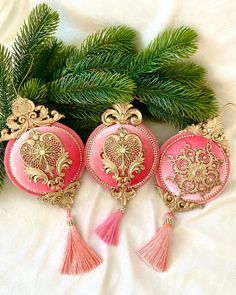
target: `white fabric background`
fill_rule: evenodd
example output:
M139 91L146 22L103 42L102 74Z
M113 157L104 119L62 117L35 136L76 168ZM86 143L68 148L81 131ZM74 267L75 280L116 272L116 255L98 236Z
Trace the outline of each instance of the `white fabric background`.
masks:
M73 210L80 221L79 226L84 238L98 251L105 261L96 269L89 273L76 277L58 275L58 269L62 256L67 229L63 210L46 206L18 190L7 179L5 187L0 196L0 295L44 295L51 294L60 295L64 294L97 295L188 295L216 295L220 294L229 295L236 294L236 206L235 202L236 192L236 129L235 108L228 108L223 115L225 132L230 140L232 171L227 187L218 199L206 205L204 209L177 215L176 222L172 233L168 272L158 273L145 265L134 255L134 250L148 240L162 223L163 214L166 210L154 188L154 179L139 190L136 198L130 202L129 207L121 225L119 246L111 249L101 242L92 232L94 225L103 219L109 212L117 207L117 203L110 197L109 193L91 181L86 172L82 178L82 185ZM210 85L214 88L221 105L227 102L236 102L236 1L232 0L158 0L100 0L94 1L52 0L47 2L61 14L61 20L58 36L68 43L79 44L89 33L109 25L125 24L136 29L139 34L140 47L144 46L160 31L168 26L189 25L199 32L199 51L193 58L208 68ZM42 1L18 0L0 0L0 42L10 46L20 25L33 6ZM161 144L176 132L172 127L155 124L148 124Z

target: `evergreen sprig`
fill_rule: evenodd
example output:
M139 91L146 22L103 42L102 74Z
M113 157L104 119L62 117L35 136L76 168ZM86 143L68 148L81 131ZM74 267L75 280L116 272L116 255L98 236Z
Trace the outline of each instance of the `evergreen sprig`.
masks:
M11 111L11 105L13 98L14 100L15 94L13 84L13 76L12 59L11 54L8 49L7 50L4 46L0 45L0 101L0 130L1 130L6 127L5 126L7 117L10 113ZM4 158L5 144L6 143L2 142L0 144L0 189L2 188L4 181L5 171L3 161Z
M152 73L156 75L156 77L160 77L163 80L167 80L171 79L172 80L181 82L190 83L190 84L195 83L199 84L200 81L206 81L206 72L205 68L197 64L192 61L181 60L177 60L177 61L168 62L161 65L160 66L157 70Z
M169 122L180 128L185 126L194 122L202 122L215 115L217 111L217 104L214 99L214 94L212 90L204 84L198 83L187 83L183 80L176 81L171 79L163 80L161 78L149 76L144 78L143 78L138 82L138 86L135 90L135 94L138 100L146 105L151 115L160 121Z
M98 104L109 104L114 103L115 100L119 100L121 102L128 102L132 101L132 96L134 88L134 82L126 76L117 73L113 74L109 72L104 72L85 72L77 76L69 76L62 79L56 80L49 84L48 95L51 102L61 103L69 105L72 104L77 106L81 108L86 107L92 107L96 109Z
M46 84L42 81L38 79L34 78L32 78L24 83L20 90L20 96L29 98L35 102L37 104L46 104L47 102L47 97L48 89Z
M47 39L54 35L59 22L59 17L58 13L52 10L48 5L44 4L40 4L35 7L31 12L29 16L27 21L25 21L18 34L13 45L14 57L14 82L17 89L25 77L30 67L38 57L39 52L40 53L42 46Z
M83 72L86 71L109 71L115 73L123 73L123 74L127 71L127 67L129 66L134 55L133 53L115 52L109 52L105 54L101 54L93 56L89 56L82 59L77 62L64 70L64 74L78 75Z
M128 70L129 74L134 77L141 74L156 71L163 63L169 62L173 60L177 60L181 58L188 58L196 52L197 48L197 33L193 29L186 27L179 27L181 28L171 29L166 31L158 35L144 50L137 54L137 55L132 62Z
M119 26L115 27L109 27L98 31L92 34L85 39L80 46L79 52L79 56L82 57L100 54L106 52L106 53L111 52L122 52L127 53L132 52L136 52L136 36L135 31L128 27L124 26Z

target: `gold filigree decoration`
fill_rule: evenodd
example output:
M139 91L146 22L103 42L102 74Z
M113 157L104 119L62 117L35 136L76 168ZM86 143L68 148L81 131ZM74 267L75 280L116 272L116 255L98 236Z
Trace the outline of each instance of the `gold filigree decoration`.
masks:
M139 173L145 169L144 162L144 154L142 144L140 138L136 135L127 131L124 127L120 127L117 132L108 136L105 140L103 145L103 149L101 154L103 165L103 169L107 174L112 173L115 180L117 184L115 188L111 190L111 193L114 198L119 200L122 206L126 206L128 200L132 198L136 195L136 191L130 186L131 181L135 175Z
M80 185L79 181L76 181L68 185L63 189L61 189L57 192L48 193L42 196L42 197L39 199L45 203L50 204L54 206L58 206L64 209L71 209L72 206L74 202L74 199L77 193L77 191Z
M178 197L165 191L159 187L157 187L159 191L161 197L167 207L173 212L183 212L192 210L196 208L203 208L204 206L204 205L189 201L187 201L180 197Z
M0 141L4 141L18 138L25 132L29 129L33 128L37 126L42 126L51 124L59 120L65 116L62 115L54 110L49 114L48 108L42 105L35 106L31 100L18 96L12 105L12 114L6 119L6 124L9 129L3 129L1 132L1 136Z
M169 176L165 179L172 182L177 185L180 191L180 196L184 196L188 194L199 194L203 198L207 194L214 188L223 184L220 178L220 172L219 170L223 163L223 161L219 159L213 154L212 149L210 142L207 142L206 147L198 148L191 148L191 145L189 143L185 143L185 147L176 155L168 155L168 159L169 159L171 163L174 176Z
M221 119L220 116L217 116L212 119L208 119L206 123L200 123L196 125L192 124L192 125L186 127L184 130L180 131L180 133L187 132L191 132L197 135L199 135L211 140L212 140L220 145L226 154L227 155L229 155L229 146L228 141L224 133L224 127Z
M113 109L109 109L104 112L102 116L102 123L108 126L109 126L115 123L116 124L126 124L130 122L131 124L136 126L137 125L141 124L142 120L142 115L140 111L138 109L134 108L132 104L115 104L111 107L113 107Z
M65 175L64 171L69 168L69 166L72 162L68 157L68 152L65 151L59 138L55 134L47 132L48 133L41 133L33 129L30 133L28 139L23 142L20 148L20 156L24 163L24 172L28 175L29 181L37 182L41 179L43 184L47 184L51 190L56 190L62 187L64 183L64 179L63 178Z

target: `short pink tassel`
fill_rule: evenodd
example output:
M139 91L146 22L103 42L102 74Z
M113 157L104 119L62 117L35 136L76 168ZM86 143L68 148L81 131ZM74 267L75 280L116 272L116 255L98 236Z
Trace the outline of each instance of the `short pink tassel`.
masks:
M106 220L103 221L100 225L96 227L95 232L104 242L108 244L113 246L117 246L118 242L118 238L119 226L120 221L123 214L123 210L121 209L120 209L115 212L111 213Z
M64 258L60 272L63 274L73 275L77 275L81 273L87 272L98 266L102 261L102 260L85 242L78 231L74 223L73 217L70 210L68 210L67 220L68 220L69 229L67 238L67 242L65 251Z
M149 266L156 270L156 271L160 271L162 272L166 270L167 264L167 260L169 243L170 231L171 227L173 224L173 216L172 212L167 212L166 214L164 223L160 230L158 231L152 239L139 250L136 253L141 260Z

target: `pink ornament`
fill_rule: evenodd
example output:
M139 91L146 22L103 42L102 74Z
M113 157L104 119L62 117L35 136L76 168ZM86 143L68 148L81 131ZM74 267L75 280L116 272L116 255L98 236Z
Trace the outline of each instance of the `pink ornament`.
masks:
M102 116L102 124L95 129L90 136L86 144L85 151L85 157L86 167L89 173L94 180L105 188L110 190L112 197L118 200L122 207L117 211L111 214L102 224L97 227L95 231L100 238L105 242L111 245L117 245L118 241L118 228L123 214L129 200L133 198L136 194L136 189L146 183L155 172L158 158L158 145L153 135L149 129L141 124L142 118L141 113L136 109L132 108L132 105L122 104L115 104L113 108L106 111Z
M22 190L39 198L46 193L55 192L59 189L63 189L72 182L78 180L82 175L84 168L84 163L83 156L84 146L80 138L73 130L62 124L58 123L55 123L50 126L37 127L22 134L18 139L9 141L6 148L4 162L7 174L11 181ZM48 185L49 181L55 179L55 185L51 187ZM58 163L61 162L62 168L60 173L58 173ZM35 141L33 138L33 133L38 137ZM47 138L44 134L48 134ZM48 168L48 172L44 171Z
M161 147L159 164L156 175L158 185L164 190L172 194L185 200L201 204L205 203L218 196L225 186L229 175L230 165L227 153L221 146L212 140L202 136L196 135L190 132L187 132L176 135L170 139Z
M138 257L148 265L158 271L162 271L166 270L168 251L170 230L174 220L173 215L174 212L182 212L198 208L202 208L205 203L217 197L224 188L227 182L230 170L229 151L227 141L224 134L222 122L219 117L215 118L204 123L189 126L184 130L170 139L161 147L160 153L159 164L156 173L156 177L161 197L170 210L166 215L164 223L162 227L151 240L137 251Z
M17 97L12 106L12 114L7 119L7 129L2 130L1 135L1 141L5 140L9 140L5 152L4 162L7 173L10 179L18 188L44 202L53 205L57 205L62 208L67 210L67 222L69 227L64 257L61 269L61 274L70 274L74 275L89 271L100 264L102 260L85 242L76 228L74 219L72 215L71 209L80 184L79 181L84 169L84 146L80 138L73 130L66 126L56 122L64 116L54 110L49 114L48 109L43 106L35 106L33 102L25 98Z

